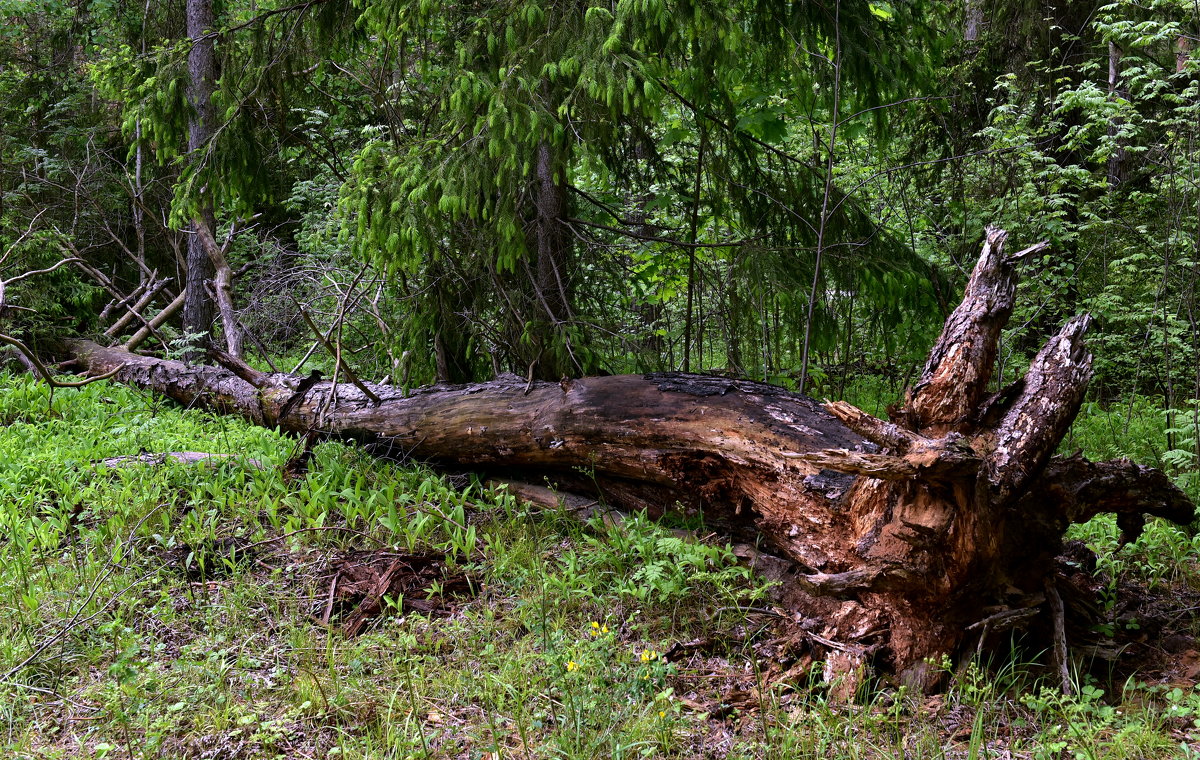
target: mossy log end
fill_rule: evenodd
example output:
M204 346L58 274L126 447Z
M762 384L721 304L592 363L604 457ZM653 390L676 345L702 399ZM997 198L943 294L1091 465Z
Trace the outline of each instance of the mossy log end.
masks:
M509 476L591 484L617 506L704 512L706 522L738 535L753 533L767 549L793 562L796 570L783 596L790 612L826 653L829 675L854 674L872 666L922 690L936 686L939 671L927 662L969 651L989 621L1045 602L1066 526L1102 512L1117 512L1123 529L1136 534L1147 514L1190 524L1194 506L1161 472L1124 461L1099 463L1053 455L1080 407L1093 360L1082 341L1092 322L1086 314L1072 319L1039 351L1024 379L994 394L988 391L1001 330L1012 311L1019 260L1037 247L1006 256L1004 231L991 228L961 304L949 318L918 382L884 422L842 402L826 404L762 383L679 373L584 378L531 384L514 376L467 386L436 386L408 392L386 385L359 386L257 371L224 356L225 369L146 357L84 341L69 341L68 351L90 374L117 370L117 380L161 392L182 404L240 415L260 425L374 444L397 456Z

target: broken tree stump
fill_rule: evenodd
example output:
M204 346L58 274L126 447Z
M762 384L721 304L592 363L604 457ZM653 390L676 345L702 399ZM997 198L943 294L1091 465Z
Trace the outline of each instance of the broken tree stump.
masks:
M947 321L919 380L884 422L842 402L826 404L762 383L679 373L587 378L531 384L517 377L464 386L438 386L412 391L372 384L369 394L354 385L255 370L234 362L230 370L144 357L78 340L67 348L90 373L117 371L117 379L164 393L183 404L237 414L261 425L373 444L375 451L532 481L548 477L569 486L596 488L609 503L629 509L703 511L706 523L742 540L750 535L797 567L782 596L788 612L826 656L828 678L852 677L874 667L920 690L935 687L943 670L930 662L974 652L989 629L1028 616L1030 608L1052 615L1045 591L1067 526L1103 512L1117 513L1124 529L1136 534L1147 513L1186 525L1195 517L1192 502L1160 472L1122 460L1102 463L1053 455L1078 410L1093 371L1083 339L1093 321L1085 314L1071 320L1038 353L1023 379L997 392L988 391L1001 332L1013 309L1019 260L1043 246L1005 255L1006 232L991 227L961 303Z

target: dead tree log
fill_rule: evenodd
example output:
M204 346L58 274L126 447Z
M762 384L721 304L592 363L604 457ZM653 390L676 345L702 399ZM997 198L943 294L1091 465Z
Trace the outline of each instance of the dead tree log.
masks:
M925 690L936 683L938 670L927 661L973 649L992 621L1022 618L1047 601L1047 584L1067 526L1102 512L1118 513L1123 528L1136 534L1146 513L1189 524L1194 506L1162 473L1123 461L1099 463L1053 455L1076 414L1091 373L1091 356L1082 342L1091 318L1077 316L1045 344L1022 381L990 394L988 389L1001 331L1013 308L1018 260L1036 248L1005 256L1005 232L991 228L961 304L949 318L920 379L886 423L842 402L825 404L766 384L687 374L599 377L530 384L516 377L468 386L437 386L406 393L400 388L372 384L369 389L276 373L261 373L226 357L227 370L144 357L82 341L70 343L70 352L91 373L114 371L121 381L157 390L188 406L202 406L298 434L310 432L384 446L391 454L516 477L545 476L594 487L619 506L703 511L708 524L757 535L769 549L795 563L797 571L784 599L816 647L826 650L829 675L860 673L868 665L896 674L902 682Z

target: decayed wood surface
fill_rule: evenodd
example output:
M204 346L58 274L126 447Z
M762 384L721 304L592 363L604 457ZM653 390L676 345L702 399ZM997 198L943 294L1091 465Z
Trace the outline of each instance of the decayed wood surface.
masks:
M704 511L706 522L737 535L756 534L770 551L791 560L797 569L784 590L784 602L815 648L825 651L828 676L860 676L866 667L878 667L921 689L935 685L939 672L925 661L974 648L996 620L1027 616L1028 608L1046 608L1047 584L1066 526L1101 512L1115 512L1130 535L1140 531L1144 513L1188 523L1194 507L1162 473L1126 462L1095 463L1052 456L1079 409L1093 360L1083 341L1092 321L1085 315L1069 321L1040 351L1023 380L994 394L988 391L999 335L1012 310L1019 260L1040 246L1006 256L1004 231L991 228L964 297L932 351L921 378L885 423L843 402L825 404L761 383L687 374L599 377L529 384L515 376L461 387L438 386L409 392L383 385L334 385L320 379L257 372L235 359L221 357L229 369L181 364L76 340L68 349L89 373L116 371L118 380L158 390L181 403L240 415L258 424L374 444L376 451L528 480L549 476L571 485L598 487L607 500L623 507Z

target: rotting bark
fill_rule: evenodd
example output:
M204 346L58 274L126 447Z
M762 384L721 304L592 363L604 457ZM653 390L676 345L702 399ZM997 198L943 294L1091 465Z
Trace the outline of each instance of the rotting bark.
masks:
M139 356L81 341L68 348L88 372L118 371L120 381L158 390L183 404L238 414L258 424L372 444L375 451L528 480L550 477L572 486L592 485L615 507L704 512L706 523L736 537L757 536L765 550L790 560L796 569L782 588L781 603L815 652L826 654L826 676L843 679L843 694L872 667L918 689L935 687L943 671L929 662L975 652L989 633L1037 611L1050 616L1046 591L1067 526L1102 512L1116 513L1124 531L1135 536L1147 514L1187 524L1194 518L1193 505L1162 473L1124 461L1097 463L1052 455L1076 414L1091 373L1091 358L1082 341L1092 321L1085 315L1069 321L1038 354L1023 380L996 393L987 392L1000 333L1013 307L1017 261L1040 246L1005 256L1005 232L992 228L964 296L931 353L922 377L885 423L843 402L824 404L767 384L679 373L588 378L536 383L512 376L485 383L414 390L371 384L376 401L351 384L256 371L241 363L229 363L235 371Z

